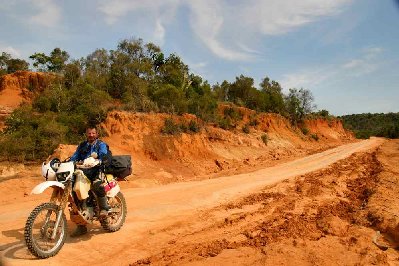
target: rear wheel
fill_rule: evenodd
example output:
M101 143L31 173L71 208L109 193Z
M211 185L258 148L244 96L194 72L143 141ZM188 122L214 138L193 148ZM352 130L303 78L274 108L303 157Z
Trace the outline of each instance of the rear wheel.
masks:
M56 255L65 243L67 228L67 223L65 215L63 213L58 228L54 228L56 221L58 210L59 209L57 205L53 203L43 203L35 208L28 217L25 227L24 234L26 244L30 252L38 258L47 258ZM55 229L56 230L55 239L50 239Z
M118 192L115 197L108 199L108 204L109 204L111 208L111 212L107 217L106 219L99 220L102 226L105 230L109 232L113 232L117 231L121 228L124 223L126 216L127 212L127 208L125 199L122 193Z

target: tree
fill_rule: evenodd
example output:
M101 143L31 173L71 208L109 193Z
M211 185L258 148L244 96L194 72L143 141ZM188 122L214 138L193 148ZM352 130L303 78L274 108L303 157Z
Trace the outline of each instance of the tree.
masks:
M43 53L36 53L32 55L29 58L33 60L33 66L39 70L44 72L48 70L47 64L50 58Z
M240 75L240 76L236 78L235 82L231 84L228 94L228 100L239 105L242 105L246 103L249 97L250 91L255 88L253 87L254 83L254 82L253 78L247 77L243 76L245 75Z
M48 67L49 71L59 73L63 71L61 70L64 70L65 65L69 58L69 54L65 51L64 51L59 48L55 48L50 54Z
M315 106L313 104L314 98L312 94L309 90L301 88L300 90L295 88L291 88L293 89L289 89L289 93L286 97L285 102L287 111L291 122L295 125L302 122L305 118L307 114L311 113Z
M86 82L90 84L94 87L108 92L109 86L108 82L110 77L111 61L110 54L107 50L103 49L96 49L93 53L89 54L83 61L84 68L85 72L84 78Z
M36 53L30 56L29 58L33 60L33 66L39 70L40 71L42 71L47 72L47 71L59 73L63 71L65 67L65 65L69 58L69 54L65 51L64 51L59 48L55 48L50 54L49 56L48 56L43 53Z
M229 89L231 84L225 80L219 86L218 82L217 84L213 86L212 91L213 89L213 93L218 101L223 102L229 101L228 100L228 95Z
M266 103L264 111L278 113L284 113L285 111L284 101L284 97L282 93L282 89L279 83L272 80L271 83L269 77L265 77L260 84L261 91L265 94L268 102Z
M13 73L17 71L28 70L29 68L29 63L24 60L20 59L13 58L10 54L3 52L0 56L0 74L7 74Z
M81 62L79 60L75 60L70 63L64 66L64 81L65 85L68 89L73 87L79 78L80 78L82 70Z
M12 58L11 55L5 52L2 52L1 56L0 54L0 67L1 69L5 69L7 68L7 64L8 60L10 60Z

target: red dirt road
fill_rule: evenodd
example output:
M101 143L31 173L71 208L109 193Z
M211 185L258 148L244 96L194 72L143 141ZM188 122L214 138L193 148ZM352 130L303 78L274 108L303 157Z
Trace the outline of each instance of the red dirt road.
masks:
M89 234L78 239L69 238L57 256L44 260L38 260L28 253L23 237L23 229L27 216L34 207L48 199L48 195L31 196L31 199L4 205L0 205L0 248L3 265L86 265L90 264L103 265L128 265L132 263L143 264L151 263L156 264L207 264L211 261L199 261L193 257L189 259L180 258L175 254L183 253L187 257L188 252L180 242L176 244L177 249L173 251L173 247L179 237L186 237L193 232L205 231L196 235L197 239L207 238L212 233L205 229L214 226L212 219L206 219L211 214L216 216L214 208L259 192L266 187L270 187L282 181L291 182L296 177L326 168L337 161L350 157L352 154L376 150L385 140L373 138L368 140L347 144L297 160L249 173L193 182L184 182L149 188L130 188L122 189L128 205L128 214L126 222L120 231L110 234L103 231L100 226L96 224L90 227ZM211 263L219 264L224 262L229 263L249 264L249 260L238 260L243 256L256 258L259 254L250 250L225 246L223 241L217 243L219 250L215 254L211 253L208 257L215 257L219 259ZM162 253L165 249L170 261L161 259L156 254ZM74 230L74 225L69 223L69 231ZM229 261L227 257L239 259L234 261ZM10 197L16 192L10 191ZM231 251L220 252L224 249Z

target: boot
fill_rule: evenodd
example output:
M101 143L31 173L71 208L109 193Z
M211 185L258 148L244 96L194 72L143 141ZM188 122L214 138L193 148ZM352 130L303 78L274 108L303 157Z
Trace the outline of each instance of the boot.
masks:
M83 235L87 233L87 227L84 225L77 225L77 227L74 232L72 232L70 236L73 237L77 237Z
M98 197L98 203L100 210L100 218L106 218L104 217L108 216L108 211L110 210L110 206L108 205L107 198L106 196L102 197Z

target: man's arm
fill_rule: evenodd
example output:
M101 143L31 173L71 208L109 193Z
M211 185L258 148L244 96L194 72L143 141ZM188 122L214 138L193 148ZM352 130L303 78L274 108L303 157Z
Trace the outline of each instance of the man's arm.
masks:
M100 142L99 147L98 154L98 158L102 161L104 160L106 155L107 155L108 151L106 144L104 142Z
M70 161L74 161L75 162L83 159L80 158L80 150L83 145L81 145L84 143L82 143L80 144L79 144L76 150L72 156L70 157Z
M70 161L78 161L79 154L79 150L77 149L74 154L70 157Z

